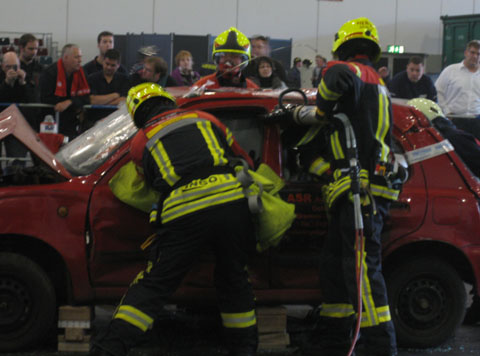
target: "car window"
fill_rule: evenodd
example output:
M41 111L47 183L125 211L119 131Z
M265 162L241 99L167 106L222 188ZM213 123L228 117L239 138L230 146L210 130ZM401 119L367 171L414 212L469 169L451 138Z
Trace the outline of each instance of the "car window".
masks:
M263 142L263 125L262 121L258 119L258 116L265 113L264 109L244 107L242 108L216 109L217 110L203 110L209 112L223 122L232 132L235 138L242 148L247 152L254 162L256 167L261 163Z
M105 118L99 121L91 128L60 149L56 157L69 172L75 176L87 175L93 172L109 158L121 145L132 137L137 131L124 104L119 109Z

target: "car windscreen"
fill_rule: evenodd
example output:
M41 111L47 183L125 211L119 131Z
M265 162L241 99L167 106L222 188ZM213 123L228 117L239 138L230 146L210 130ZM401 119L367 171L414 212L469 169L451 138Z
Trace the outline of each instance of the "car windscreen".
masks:
M56 155L56 159L74 176L78 176L90 174L106 161L121 145L132 137L137 131L124 104L119 109L103 119L97 122L93 127L86 131L66 145L63 146Z

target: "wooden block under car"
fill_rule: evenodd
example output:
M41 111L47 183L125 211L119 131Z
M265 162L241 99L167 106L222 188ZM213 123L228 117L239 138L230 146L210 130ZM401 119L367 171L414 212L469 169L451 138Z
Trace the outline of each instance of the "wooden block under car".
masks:
M259 344L258 349L282 349L287 347L290 343L290 339L288 333L284 332L278 332L280 333L275 333L259 334Z
M61 352L88 352L90 347L90 335L86 335L84 339L85 340L81 342L69 341L65 340L65 336L63 335L58 335L58 351Z
M276 307L257 307L257 322L258 330L259 334L266 333L286 333L287 317L286 308L281 306Z

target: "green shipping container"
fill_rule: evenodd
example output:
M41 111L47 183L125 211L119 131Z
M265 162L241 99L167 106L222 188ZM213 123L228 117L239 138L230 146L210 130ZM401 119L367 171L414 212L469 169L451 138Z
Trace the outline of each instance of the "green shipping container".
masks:
M464 58L464 51L467 43L474 39L480 40L480 15L462 15L460 16L442 16L441 19L443 22L443 39L442 62L443 68L451 64L461 62Z

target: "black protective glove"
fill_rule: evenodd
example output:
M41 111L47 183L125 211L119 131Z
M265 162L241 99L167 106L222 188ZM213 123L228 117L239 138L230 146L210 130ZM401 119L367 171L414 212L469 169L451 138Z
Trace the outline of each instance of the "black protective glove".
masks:
M264 121L267 123L286 123L284 124L294 123L294 118L293 116L294 110L299 106L295 104L288 104L281 108L277 107L271 112L263 116Z

